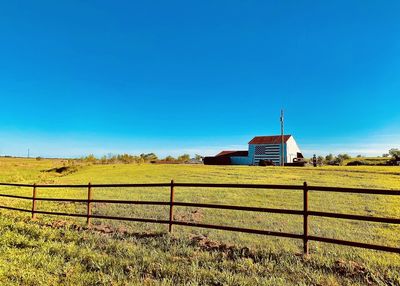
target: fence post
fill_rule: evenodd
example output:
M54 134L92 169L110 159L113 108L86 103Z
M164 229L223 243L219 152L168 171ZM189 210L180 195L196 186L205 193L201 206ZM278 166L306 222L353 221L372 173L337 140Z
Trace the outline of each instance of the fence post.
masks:
M36 219L36 213L35 215L36 207L36 184L37 183L33 184L32 202L32 219Z
M87 203L87 225L90 226L91 215L92 213L91 207L92 193L92 187L90 181L88 185Z
M309 254L308 239L308 187L307 182L304 182L303 187L303 253L304 255L308 255Z
M169 221L169 232L172 233L173 216L173 212L174 194L174 182L175 181L171 180L170 191L170 204Z

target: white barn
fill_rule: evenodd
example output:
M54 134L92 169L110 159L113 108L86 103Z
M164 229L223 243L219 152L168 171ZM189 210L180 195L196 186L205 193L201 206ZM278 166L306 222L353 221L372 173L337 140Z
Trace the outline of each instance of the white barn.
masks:
M282 146L281 144L282 138L281 134L276 136L258 136L253 138L249 143L249 151L248 155L249 159L249 165L258 165L261 160L268 160L272 161L276 165L281 165L282 155ZM284 163L291 163L295 162L299 158L303 158L300 150L293 136L291 135L284 135L284 147L283 151L284 157Z
M256 136L248 143L249 145L248 151L222 151L214 157L206 157L204 161L205 164L216 165L259 165L261 160L272 161L274 165L281 166L282 155L282 135L277 135L275 136ZM284 142L283 146L284 164L299 162L304 161L303 156L293 136L291 135L283 135Z

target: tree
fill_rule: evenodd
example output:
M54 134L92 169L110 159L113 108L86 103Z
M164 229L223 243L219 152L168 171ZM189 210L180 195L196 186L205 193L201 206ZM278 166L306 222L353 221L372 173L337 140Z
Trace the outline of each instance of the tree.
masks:
M168 162L172 162L176 160L175 158L171 156L167 156L164 160Z
M325 162L328 164L332 162L334 160L334 156L331 154L327 155L325 158Z
M331 164L334 165L342 165L343 163L343 158L338 156L336 158L335 156L332 162L331 160Z
M107 159L107 163L109 164L113 164L117 162L117 156L112 154L113 153L108 153L106 159Z
M180 156L176 159L181 162L186 162L190 160L190 155L188 154L184 154Z
M102 156L100 160L101 164L107 164L107 157L106 156Z
M338 157L344 159L342 160L346 160L351 159L351 156L347 154L339 154Z
M88 163L96 163L97 160L96 157L92 154L89 155L84 158L84 160Z
M358 157L356 158L362 158L362 155L360 154L356 156Z
M389 150L389 153L393 158L397 156L398 158L400 155L400 150L396 148L393 148Z
M117 156L118 160L119 161L123 163L127 164L135 162L135 160L134 156L130 155L125 153L126 154L119 155Z
M319 165L319 166L323 165L324 160L323 156L318 156L317 159L317 165Z
M388 153L385 153L381 156L385 158L389 157L389 154Z
M347 154L339 154L335 159L334 161L336 165L337 164L341 165L343 164L345 160L351 159L351 156Z
M203 158L204 157L198 154L195 154L195 159L198 161L202 161Z
M143 153L139 156L146 162L153 161L157 161L158 159L157 155L153 153L143 154Z

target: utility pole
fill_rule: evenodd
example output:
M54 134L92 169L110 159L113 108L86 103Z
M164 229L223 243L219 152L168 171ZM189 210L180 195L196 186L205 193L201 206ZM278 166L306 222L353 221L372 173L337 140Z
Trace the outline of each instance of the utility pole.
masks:
M282 108L281 112L281 116L280 118L281 124L281 166L284 166L284 112Z

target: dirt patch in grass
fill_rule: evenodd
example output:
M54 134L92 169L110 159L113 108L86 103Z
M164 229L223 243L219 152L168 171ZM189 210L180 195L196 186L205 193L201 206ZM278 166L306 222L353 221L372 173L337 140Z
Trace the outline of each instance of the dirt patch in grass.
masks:
M385 281L386 279L379 274L375 274L370 272L365 266L359 263L352 261L337 260L334 264L331 271L341 276L353 279L357 279L361 280L365 282L369 285L375 285L379 282L384 283L388 285L391 285L389 281Z
M192 211L189 213L178 213L174 215L174 219L180 221L197 222L201 222L204 216L202 211L201 209L197 209L193 211Z
M221 251L226 253L234 249L234 245L228 244L223 243L209 239L207 236L201 235L196 235L194 236L190 236L191 244L193 246L195 246L207 251Z
M364 276L369 273L365 266L361 265L356 262L352 261L336 260L333 269L338 273L343 276L350 277Z

